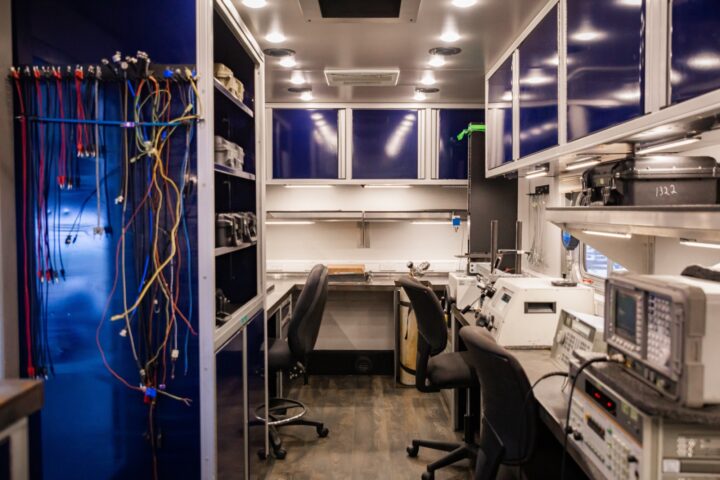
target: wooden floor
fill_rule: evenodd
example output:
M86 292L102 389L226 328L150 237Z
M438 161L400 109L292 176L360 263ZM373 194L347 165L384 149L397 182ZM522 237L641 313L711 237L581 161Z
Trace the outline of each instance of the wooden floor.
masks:
M371 376L313 376L306 387L298 380L286 396L305 402L309 408L308 418L323 421L330 430L328 438L319 438L313 427L287 427L280 429L287 455L285 460L269 459L264 472L253 472L252 478L279 480L406 480L419 480L427 464L441 457L443 453L421 449L418 458L408 458L405 449L411 439L417 438L459 442L461 436L451 431L449 413L439 394L423 394L412 388L396 387L391 377ZM467 480L473 477L468 463L459 466L448 467L437 472L435 479Z

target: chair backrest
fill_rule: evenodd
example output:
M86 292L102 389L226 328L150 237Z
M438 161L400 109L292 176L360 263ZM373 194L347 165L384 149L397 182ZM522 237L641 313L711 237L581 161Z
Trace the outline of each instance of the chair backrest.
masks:
M465 327L460 330L460 335L469 353L468 361L476 372L481 386L481 406L483 419L490 427L481 426L480 439L481 447L484 437L488 436L488 443L493 442L489 437L496 437L504 448L502 464L522 464L529 460L534 451L537 422L537 407L528 379L522 367L514 356L504 348L498 345L485 329L480 327Z
M294 306L293 314L289 324L288 337L288 343L291 351L296 360L306 364L309 353L313 351L318 337L327 298L328 286L328 270L324 265L318 264L312 269L300 294Z
M427 365L429 358L444 351L446 347L448 334L444 313L439 300L431 288L410 277L403 277L396 282L404 289L409 298L416 317L418 329L418 346L416 366L416 387L422 391L430 391L426 388L427 370Z

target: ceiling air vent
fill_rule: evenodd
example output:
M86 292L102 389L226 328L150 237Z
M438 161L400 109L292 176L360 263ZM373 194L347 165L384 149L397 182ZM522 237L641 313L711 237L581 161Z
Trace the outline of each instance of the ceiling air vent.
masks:
M397 85L399 77L399 69L325 69L324 72L327 84L332 87L350 86L355 87L391 87Z
M306 22L337 23L346 22L359 23L416 23L421 0L298 0Z

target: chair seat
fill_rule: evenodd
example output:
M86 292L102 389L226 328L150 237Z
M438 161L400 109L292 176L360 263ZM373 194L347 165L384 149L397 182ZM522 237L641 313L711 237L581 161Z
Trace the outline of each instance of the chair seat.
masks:
M468 352L462 351L463 352L443 353L431 358L428 363L428 377L432 385L438 388L444 389L468 387L476 386L477 382L475 373L468 363Z
M288 344L286 341L278 339L269 339L270 345L268 352L268 368L270 372L274 372L291 369L295 362Z

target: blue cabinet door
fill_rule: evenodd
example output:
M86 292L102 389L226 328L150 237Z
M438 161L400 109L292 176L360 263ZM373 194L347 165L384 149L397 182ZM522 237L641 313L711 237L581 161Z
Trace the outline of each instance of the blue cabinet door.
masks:
M520 158L559 144L558 143L558 20L557 7L554 7L522 43L519 49L519 62Z
M313 110L301 109L274 109L273 114L273 179L337 179L339 175L338 134L338 110L334 109Z
M677 103L720 88L720 3L716 0L672 0L671 72L670 77L672 103Z
M568 139L572 141L602 129L627 121L644 114L644 75L645 1L567 0L568 33L567 50Z
M244 333L242 330L230 340L216 355L217 449L217 476L219 480L240 480L245 478L245 464L248 453L245 402L244 363Z
M247 394L248 416L250 422L248 438L249 444L249 479L259 479L266 478L265 462L260 460L258 452L265 449L265 426L255 421L255 410L266 403L265 374L265 350L264 346L266 326L264 312L260 312L252 318L246 327L247 365Z
M466 180L468 176L468 137L458 142L457 135L472 123L483 123L485 116L484 110L476 109L444 109L439 111L439 139L438 178L451 180L456 179Z
M488 80L488 103L486 107L487 149L488 154L487 163L489 168L495 168L513 160L513 83L512 56L500 66Z
M353 142L352 175L354 179L418 179L418 110L380 110L362 109L353 111L353 129L352 136Z

